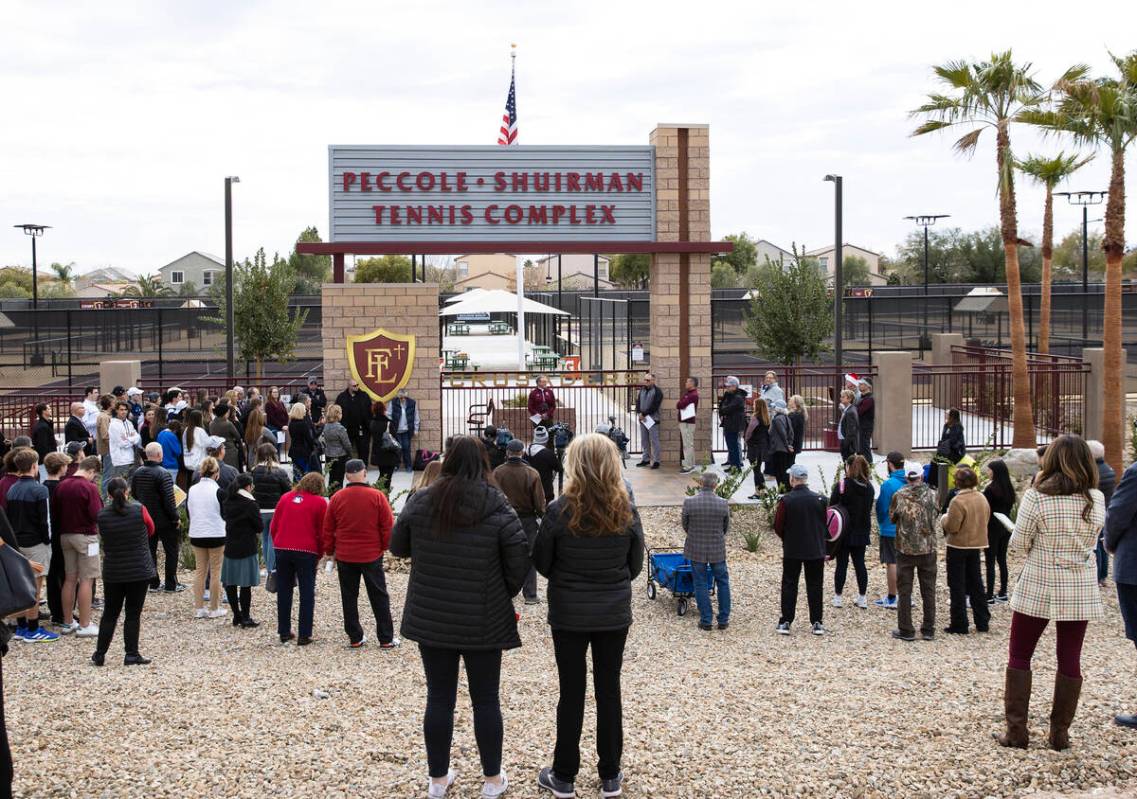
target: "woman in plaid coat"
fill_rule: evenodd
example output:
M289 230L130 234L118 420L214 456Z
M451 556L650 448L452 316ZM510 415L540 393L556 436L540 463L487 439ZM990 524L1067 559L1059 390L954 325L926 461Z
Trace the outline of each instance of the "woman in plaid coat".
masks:
M995 737L1001 745L1026 748L1028 741L1027 721L1031 688L1031 659L1038 640L1050 620L1056 621L1058 666L1050 722L1049 745L1056 750L1069 748L1068 730L1075 714L1081 689L1080 655L1088 621L1103 619L1104 612L1096 577L1095 545L1105 520L1104 496L1097 488L1098 472L1086 442L1077 435L1063 435L1048 447L1034 488L1026 490L1020 505L1009 548L1026 553L1026 561L1009 602L1013 611L1005 692L1006 733Z

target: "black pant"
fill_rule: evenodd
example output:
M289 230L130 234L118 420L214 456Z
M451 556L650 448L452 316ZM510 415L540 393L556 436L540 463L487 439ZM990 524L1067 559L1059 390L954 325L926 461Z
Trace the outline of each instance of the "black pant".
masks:
M592 649L593 681L596 703L596 735L599 777L603 780L619 775L623 744L620 676L627 633L627 628L621 630L593 632L578 632L553 629L552 633L559 678L560 695L557 707L557 733L552 770L559 779L574 782L580 766L580 739L583 724L587 673L586 654L590 644Z
M342 487L344 483L345 466L350 456L345 455L330 460L329 465L329 473L328 480L329 484L337 484Z
M164 589L172 591L177 587L177 570L179 558L180 537L179 530L172 528L158 528L153 536L149 537L149 545L156 572L155 576L150 582L150 587L157 588L161 586L158 576L158 546L161 542L165 557L164 576L165 580Z
M980 570L980 550L947 547L947 574L950 602L951 630L968 631L967 609L965 597L970 598L976 630L985 631L988 627L990 616Z
M795 617L800 575L804 567L808 605L811 625L822 622L823 605L822 592L824 559L806 560L784 557L781 590L781 621L793 623Z
M427 702L423 724L423 730L427 753L429 776L433 778L445 777L449 769L455 707L457 694L459 657L464 661L473 710L475 739L478 747L484 776L491 777L500 774L503 733L503 723L500 707L499 692L502 651L498 650L467 651L435 648L419 644L427 686Z
M142 609L148 592L149 580L121 583L104 581L104 606L99 626L96 651L105 655L111 643L119 616L125 604L125 617L123 626L124 650L127 655L139 654L138 644Z
M997 564L999 571L999 586L998 595L1005 596L1008 582L1008 575L1007 554L1010 537L1009 533L1002 534L997 537L992 536L989 529L989 547L985 550L986 578L986 595L989 600L995 596L995 570Z
M45 582L46 588L46 595L52 622L63 623L63 612L61 591L65 576L65 568L60 535L52 535L51 546L51 556L48 575Z
M840 453L843 462L847 463L854 455L858 453L859 439L848 437L840 441Z
M279 635L288 635L291 631L291 618L294 582L299 585L299 637L310 638L312 634L314 609L315 580L318 557L313 553L281 549L276 549L276 555L278 630Z
M372 611L375 617L377 634L380 643L389 643L393 640L394 632L390 608L390 603L383 570L383 561L382 556L370 563L355 563L336 561L341 595L345 631L352 643L362 641L363 631L359 621L358 600L360 578L362 577Z
M349 433L349 437L358 454L358 456L365 464L369 462L370 442L371 437L369 431Z
M864 456L870 465L873 463L872 446L872 437L874 429L874 420L867 421L861 418L860 423L858 452Z
M844 546L837 552L835 571L834 585L836 594L842 594L845 585L849 560L852 559L858 588L858 594L863 596L867 593L868 575L865 559L866 551L866 546Z
M251 588L247 586L240 587L232 585L226 585L224 588L231 609L234 615L235 620L240 621L241 619L250 618L251 606Z
M520 517L522 526L527 538L529 551L531 555L538 533L538 520L534 515ZM537 573L535 567L531 565L524 582L522 592L524 598L528 599L533 598L537 598Z

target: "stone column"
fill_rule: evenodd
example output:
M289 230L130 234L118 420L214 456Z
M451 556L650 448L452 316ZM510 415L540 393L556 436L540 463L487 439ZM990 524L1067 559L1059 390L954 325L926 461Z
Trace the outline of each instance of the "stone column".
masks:
M912 446L913 387L912 382L912 353L907 351L880 351L873 354L873 362L878 374L874 383L875 411L874 444L879 452L899 451L907 457L911 454Z
M141 380L141 360L113 360L100 362L100 394L110 394L115 386L121 386L125 389L133 386L137 386ZM163 392L165 387L151 387Z
M1086 377L1086 383L1084 401L1085 405L1084 416L1081 434L1088 440L1102 440L1108 413L1103 402L1105 373L1103 348L1083 348L1083 361L1089 366L1089 373ZM1122 417L1120 423L1124 425L1125 408L1123 407L1113 411ZM1123 366L1127 361L1127 352L1123 349L1121 357ZM1119 471L1119 465L1113 464Z
M410 397L416 400L420 419L420 433L414 444L415 448L442 450L442 413L439 368L440 339L439 322L439 290L437 284L398 284L324 283L322 290L322 321L324 381L330 400L346 387L351 378L346 349L346 336L366 334L379 327L401 335L415 335L416 341L413 371L406 387Z
M935 366L947 367L953 365L952 346L964 346L964 337L957 333L939 333L930 335L931 343L930 365ZM945 379L941 378L932 380L932 398L934 407L944 409L952 407L959 407L961 400L962 385L958 378Z
M663 463L677 466L680 456L680 442L675 404L682 394L685 378L692 375L699 379L701 400L697 421L695 447L697 464L710 460L712 410L715 396L711 378L711 325L710 256L706 254L654 254L650 278L650 365L664 394L660 433ZM704 125L660 125L650 134L649 142L655 149L656 237L658 241L709 241L709 127Z

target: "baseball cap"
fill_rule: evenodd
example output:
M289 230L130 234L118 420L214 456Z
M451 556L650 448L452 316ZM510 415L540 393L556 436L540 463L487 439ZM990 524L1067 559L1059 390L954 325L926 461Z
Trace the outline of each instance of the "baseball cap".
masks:
M793 464L789 469L789 477L796 479L808 479L809 473L805 465L801 464Z
M345 465L345 474L355 474L366 470L366 466L363 460L356 458L354 458L347 461Z
M546 428L542 427L538 427L534 430L533 437L533 442L536 444L543 445L548 443L548 433Z
M217 450L225 445L225 438L218 436L209 436L206 441L206 446L207 450Z
M923 474L922 470L916 469L909 469L907 472L907 479L910 481L917 479L922 478Z
M507 453L520 453L524 451L524 446L523 442L517 439L513 439L507 444L506 449Z
M117 397L123 395L125 392L125 388L120 385L116 385L112 390L112 395Z
M73 456L85 449L84 443L80 441L71 441L66 445L65 450L67 454Z
M131 397L142 397L142 390L137 386L132 386L126 390L126 396Z

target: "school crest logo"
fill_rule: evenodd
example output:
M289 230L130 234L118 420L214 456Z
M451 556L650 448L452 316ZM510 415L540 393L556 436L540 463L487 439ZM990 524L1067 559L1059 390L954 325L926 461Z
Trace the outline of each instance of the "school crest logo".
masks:
M352 375L362 388L375 400L386 402L394 396L398 390L406 385L412 373L415 354L415 336L392 333L381 328L363 335L348 336L346 346L349 367Z

